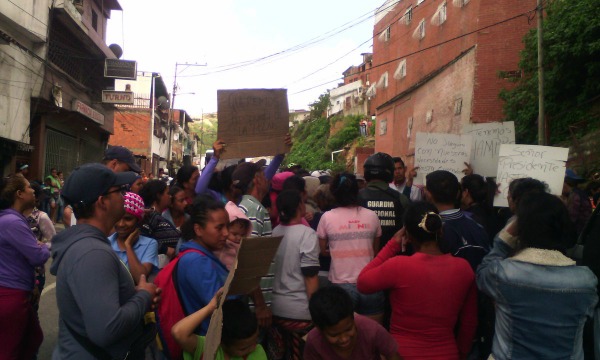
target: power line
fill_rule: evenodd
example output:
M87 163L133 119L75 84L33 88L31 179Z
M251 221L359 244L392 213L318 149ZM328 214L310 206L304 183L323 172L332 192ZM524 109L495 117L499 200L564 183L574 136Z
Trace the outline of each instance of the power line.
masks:
M299 44L278 52L255 59L232 64L215 67L217 70L199 74L185 75L180 77L194 77L205 76L236 69L256 64L267 59L290 52L299 51L317 43L332 37L342 32L350 29L375 16L375 13L379 8L362 15L357 18L338 27L324 33L316 37ZM393 7L402 0L398 0L387 7L383 10ZM362 20L360 19L368 15L370 15Z
M529 10L525 12L503 20L474 30L443 41L425 48L409 53L403 55L399 57L395 58L374 66L372 66L370 70L383 66L387 65L394 62L420 53L437 47L470 35L477 32L499 25L503 24L521 17L526 15L537 10L537 7L532 10ZM291 94L292 95L298 94L332 82L340 79L340 77L332 80L316 86L296 92Z

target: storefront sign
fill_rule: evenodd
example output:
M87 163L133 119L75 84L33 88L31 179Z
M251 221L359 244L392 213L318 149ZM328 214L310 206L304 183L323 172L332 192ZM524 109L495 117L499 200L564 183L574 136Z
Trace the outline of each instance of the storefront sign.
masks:
M112 78L127 79L136 80L137 76L137 65L136 61L123 60L115 59L105 59L104 77Z
M73 103L73 107L72 105L73 110L81 114L102 125L104 125L104 115L99 112L95 110L89 106L78 100L74 100Z
M129 91L122 91L102 90L102 102L110 104L123 104L134 105L134 97L133 92Z

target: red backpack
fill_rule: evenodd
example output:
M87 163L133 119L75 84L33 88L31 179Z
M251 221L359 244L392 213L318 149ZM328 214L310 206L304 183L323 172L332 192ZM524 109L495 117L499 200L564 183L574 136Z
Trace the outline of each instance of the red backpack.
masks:
M162 269L159 272L154 281L157 286L162 289L161 300L156 310L156 314L158 327L158 331L163 347L163 353L171 360L182 359L183 355L183 351L171 334L171 329L175 323L187 316L182 302L177 279L177 273L178 263L182 256L190 252L195 252L200 254L206 256L202 251L194 249L190 249L181 252Z

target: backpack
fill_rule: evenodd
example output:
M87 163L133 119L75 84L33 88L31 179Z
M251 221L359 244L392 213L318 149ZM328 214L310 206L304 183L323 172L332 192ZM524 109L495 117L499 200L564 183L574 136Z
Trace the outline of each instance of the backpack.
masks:
M171 329L174 324L188 315L185 310L182 301L177 279L177 275L178 263L182 256L190 252L195 252L200 254L206 256L202 251L194 249L188 249L180 253L159 272L154 281L155 285L162 289L161 301L156 310L156 315L158 327L158 333L163 346L163 353L170 360L181 359L183 355L183 351L171 334Z

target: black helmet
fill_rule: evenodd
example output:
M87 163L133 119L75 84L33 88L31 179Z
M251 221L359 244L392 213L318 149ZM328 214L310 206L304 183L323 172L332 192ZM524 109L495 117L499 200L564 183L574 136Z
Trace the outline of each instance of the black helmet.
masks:
M386 153L378 152L368 157L364 164L364 176L366 181L370 181L374 179L380 180L390 183L393 179L394 172L395 166L394 161L392 157Z

